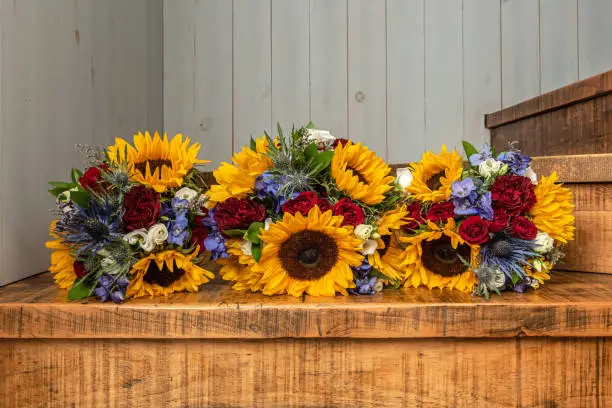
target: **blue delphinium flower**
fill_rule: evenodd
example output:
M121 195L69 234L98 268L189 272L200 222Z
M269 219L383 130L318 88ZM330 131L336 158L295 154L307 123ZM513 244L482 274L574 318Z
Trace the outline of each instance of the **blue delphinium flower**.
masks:
M524 176L525 173L530 164L531 160L530 156L524 155L517 150L512 150L500 153L497 158L500 161L508 165L512 173L516 175Z
M280 212L282 205L290 199L294 198L298 195L297 191L287 196L284 194L280 193L281 188L289 182L289 177L285 175L275 175L266 171L256 178L254 186L258 198L263 199L269 198L273 200L274 204L274 210L276 213Z
M129 283L129 278L122 276L116 279L110 275L104 274L98 278L98 286L94 292L97 297L99 297L102 302L109 300L109 299L116 303L122 302L125 298L125 294Z
M354 295L372 295L382 291L382 285L377 276L370 276L373 269L366 258L361 265L357 267L353 267L356 287L354 288L348 289L348 292Z
M492 206L492 196L490 190L484 194L480 196L476 205L477 214L482 218L488 220L493 220L494 216L494 212Z
M479 152L479 153L472 154L469 158L470 164L473 166L477 166L484 161L488 159L493 157L491 149L489 144L484 144Z
M189 234L188 225L188 221L184 213L179 213L174 220L170 222L168 230L168 237L167 239L168 243L177 245L182 247Z
M478 198L478 194L476 190L476 186L473 180L469 177L461 181L453 182L451 198L454 206L455 206L455 214L464 216L477 214L476 203Z
M528 259L540 256L534 251L533 242L512 237L507 235L503 235L490 241L482 247L481 254L481 261L484 266L491 267L497 267L510 279L514 273L522 279L525 275L523 266L529 265Z
M189 201L185 199L177 198L179 197L174 197L172 200L172 208L174 212L178 215L182 214L182 215L186 214L189 208Z
M61 215L56 225L55 232L69 245L74 245L77 249L76 254L90 253L95 254L116 239L123 238L120 229L120 224L121 214L116 205L106 200L101 201L93 198L86 209L74 204L71 210L66 212Z
M211 259L216 260L220 258L224 259L228 257L227 248L225 244L226 240L219 229L214 219L214 209L209 211L208 216L204 217L201 222L205 226L209 228L209 234L204 240L204 248L211 253Z

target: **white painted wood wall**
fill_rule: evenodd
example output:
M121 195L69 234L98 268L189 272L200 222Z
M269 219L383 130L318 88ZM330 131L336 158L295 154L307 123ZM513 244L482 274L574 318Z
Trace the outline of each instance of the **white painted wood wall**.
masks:
M0 0L0 285L43 271L48 266L49 252L44 246L54 200L47 192L47 180L69 180L71 166L82 166L82 159L73 147L75 143L108 144L116 136L130 136L138 128L162 128L162 0Z
M164 0L164 125L169 132L184 132L204 144L206 156L218 163L246 143L251 135L259 135L279 122L287 127L312 121L319 127L330 129L333 134L364 141L388 160L397 163L418 159L425 148L438 149L440 144L457 145L464 138L480 143L489 137L483 126L483 115L612 68L612 0Z

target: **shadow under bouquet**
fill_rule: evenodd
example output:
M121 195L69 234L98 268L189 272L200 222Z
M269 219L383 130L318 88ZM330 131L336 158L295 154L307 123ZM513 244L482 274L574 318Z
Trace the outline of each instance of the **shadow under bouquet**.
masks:
M464 165L463 159L456 151L448 152L444 145L439 155L425 151L420 162L412 163L408 168L398 169L398 178L405 191L407 207L412 221L404 227L404 236L399 239L404 246L402 269L405 274L405 286L456 289L488 297L491 292L499 293L504 290L523 292L530 288L537 288L547 280L554 265L563 259L562 245L573 239L575 229L571 191L557 183L556 173L539 179L530 166L531 159L512 146L507 151L495 153L488 144L479 150L464 141L464 148L469 161Z
M127 298L164 295L178 291L195 291L214 276L201 266L201 241L205 238L206 230L198 221L208 213L204 203L205 186L196 166L208 162L197 159L200 146L179 134L170 140L156 133L153 137L148 133L134 135L133 145L120 138L107 148L80 146L87 157L88 166L84 173L73 168L71 182L51 182L51 192L56 198L57 209L53 211L56 218L50 226L50 234L55 239L47 243L47 247L52 249L50 271L61 288L69 289L68 298L74 300L95 295L103 301L110 300L120 302Z
M362 144L336 138L326 131L314 129L311 124L284 135L279 125L278 138L273 139L267 134L255 140L232 157L232 163L222 163L214 173L218 185L212 185L207 193L209 213L202 223L209 231L203 245L222 266L219 272L237 290L260 291L268 295L278 294L328 296L354 294L371 294L381 291L384 285L399 287L403 275L399 268L402 252L394 233L406 223L407 211L401 202L402 192L397 186L391 169L384 161Z

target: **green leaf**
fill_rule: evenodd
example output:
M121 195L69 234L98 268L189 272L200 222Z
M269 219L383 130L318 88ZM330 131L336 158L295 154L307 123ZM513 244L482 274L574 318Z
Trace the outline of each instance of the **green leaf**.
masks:
M520 278L516 272L513 272L511 278L513 285L515 285L520 279Z
M261 245L255 244L253 244L251 250L253 258L254 258L258 263L261 257L262 251Z
M47 190L54 196L57 197L65 191L65 189L57 187Z
M334 155L334 151L325 151L320 153L315 157L314 162L314 167L310 174L312 175L317 174L329 166L332 160Z
M250 142L250 149L254 151L256 151L256 142L252 136L251 135Z
M53 187L64 188L64 190L68 190L74 187L75 185L74 183L70 182L61 182L51 181L47 183Z
M81 190L77 190L79 191L73 191L70 193L70 197L72 201L81 207L86 208L88 207L90 199L90 195L87 191Z
M318 154L318 152L317 147L315 143L311 143L305 148L304 153L305 157L309 160L315 160Z
M229 230L224 230L223 233L227 236L233 238L243 238L247 232L246 230L236 229L231 229Z
M316 129L316 127L311 120L306 127L308 129Z
M95 279L92 279L88 276L84 276L75 282L71 288L68 293L68 300L77 300L86 298L92 295L97 283Z
M73 168L71 172L71 175L73 183L78 183L78 181L83 175L83 174L79 169Z
M260 231L264 226L264 224L260 222L255 222L250 225L248 230L246 234L246 239L250 241L254 244L260 244L260 239L258 235L259 235Z
M463 147L467 158L469 159L471 156L471 155L479 153L478 152L478 150L469 142L464 140L463 142L462 140Z

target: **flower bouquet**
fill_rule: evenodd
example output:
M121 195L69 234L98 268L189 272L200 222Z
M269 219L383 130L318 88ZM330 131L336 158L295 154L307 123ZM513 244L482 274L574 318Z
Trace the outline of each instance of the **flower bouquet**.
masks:
M412 163L409 168L398 169L398 179L406 193L410 222L403 227L404 236L399 239L404 246L402 269L405 274L405 285L415 287L422 285L432 288L454 288L488 297L490 293L508 290L523 292L529 288L536 288L550 277L551 268L563 258L562 246L574 237L574 224L572 194L570 190L556 183L558 179L556 172L539 180L530 166L531 159L510 145L509 150L497 154L486 144L480 151L465 141L464 148L469 161L465 166L457 151L449 152L444 145L440 154L425 152L420 162Z
M208 215L201 221L209 233L203 244L223 266L220 270L221 277L232 282L233 289L259 291L269 295L278 294L328 296L337 294L370 294L382 290L383 285L400 286L404 274L398 269L403 251L393 235L406 221L407 212L401 203L402 192L395 183L389 166L366 147L344 139L336 139L329 132L315 129L310 124L285 136L279 125L278 138L274 140L266 134L232 156L232 163L223 163L214 173L218 185L212 185L207 194Z
M209 281L214 275L200 266L200 247L206 231L199 221L208 212L204 205L204 185L195 166L207 162L196 158L201 146L178 134L170 140L156 133L153 137L147 133L134 135L133 145L118 137L114 145L107 148L80 146L87 157L88 168L83 172L73 168L71 182L51 182L51 193L56 197L57 209L53 211L56 218L50 226L50 234L54 239L46 244L52 250L50 271L61 288L69 289L68 299L80 299L95 295L103 301L109 300L120 302L128 297L164 295L177 291L197 291L200 285Z

